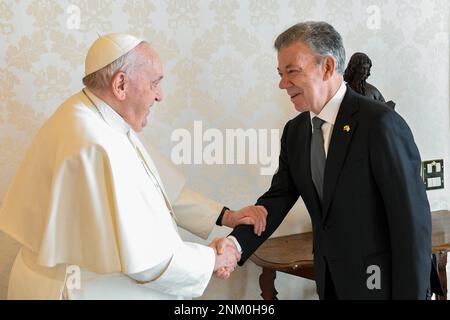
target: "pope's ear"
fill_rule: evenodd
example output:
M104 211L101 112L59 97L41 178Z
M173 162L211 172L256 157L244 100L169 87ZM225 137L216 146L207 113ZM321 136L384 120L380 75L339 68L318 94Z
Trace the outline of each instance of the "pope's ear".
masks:
M114 96L119 100L122 101L126 99L126 91L128 84L128 79L127 75L123 72L119 70L113 77L111 81L111 85Z

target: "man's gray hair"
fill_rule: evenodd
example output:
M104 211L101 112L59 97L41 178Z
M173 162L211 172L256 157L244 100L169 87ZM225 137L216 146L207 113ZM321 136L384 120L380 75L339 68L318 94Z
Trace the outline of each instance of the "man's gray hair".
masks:
M138 66L141 59L137 53L137 47L146 42L141 42L140 44L131 50L108 65L99 70L84 77L82 80L83 83L87 88L97 90L103 90L110 86L112 78L120 71L125 72L129 77L133 77L133 75Z
M296 24L289 28L278 36L275 41L274 45L277 50L278 51L296 42L304 42L316 53L318 62L320 62L326 55L332 55L336 60L336 70L339 74L343 74L345 69L345 51L342 38L338 32L329 24L325 22L308 21Z

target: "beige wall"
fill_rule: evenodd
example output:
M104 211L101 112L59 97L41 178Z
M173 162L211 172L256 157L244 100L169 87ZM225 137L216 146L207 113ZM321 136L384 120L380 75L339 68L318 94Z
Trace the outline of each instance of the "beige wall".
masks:
M357 51L366 52L373 60L372 76L369 81L380 89L384 96L397 102L397 110L410 123L423 159L443 158L450 164L449 127L449 0L375 0L371 1L355 0L247 0L195 1L191 0L141 1L108 0L76 1L45 1L1 0L0 5L0 148L0 202L35 131L64 99L81 89L84 56L89 45L99 33L126 32L147 38L160 53L165 64L165 100L154 109L149 126L141 136L145 144L152 140L167 157L175 143L170 141L171 132L178 127L192 130L194 120L202 120L204 128L270 128L281 129L286 121L295 115L290 102L277 87L276 56L271 44L277 34L295 22L302 20L325 20L334 25L343 36L348 56ZM192 188L236 208L253 202L268 186L271 177L259 175L259 165L183 165L179 168L185 173ZM249 262L227 282L212 280L204 298L258 298L257 281L258 269ZM281 299L315 298L314 285L309 281L296 279L281 274L277 281ZM17 248L6 237L0 236L0 298L4 296L8 266ZM304 207L299 203L277 234L308 230L309 222ZM448 188L427 193L433 209L449 209L450 193ZM80 8L80 29L71 29L74 19L71 3ZM226 234L227 230L216 229L213 235ZM450 170L446 170L447 187L450 183Z

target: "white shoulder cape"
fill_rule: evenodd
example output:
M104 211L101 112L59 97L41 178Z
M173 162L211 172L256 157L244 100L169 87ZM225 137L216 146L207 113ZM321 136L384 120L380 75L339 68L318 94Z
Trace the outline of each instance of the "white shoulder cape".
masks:
M68 99L42 127L32 142L5 197L0 213L0 228L38 255L39 265L51 267L62 263L78 265L97 273L122 272L126 274L141 272L154 266L170 257L182 243L171 216L159 192L150 179L127 136L107 125L97 114L83 94L79 93ZM174 177L174 182L167 191L169 198L174 198L184 186L184 180L180 177ZM160 179L156 169L149 156L145 153L148 164Z

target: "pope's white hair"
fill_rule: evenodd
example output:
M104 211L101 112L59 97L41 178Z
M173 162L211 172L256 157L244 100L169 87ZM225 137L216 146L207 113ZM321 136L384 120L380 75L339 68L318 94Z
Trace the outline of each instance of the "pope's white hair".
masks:
M111 83L112 78L120 71L126 73L129 77L133 77L133 75L137 68L142 63L138 63L142 60L142 57L138 54L137 49L141 44L146 42L143 41L137 46L127 53L117 59L108 65L99 70L84 77L82 80L83 83L87 88L95 90L103 90L109 87Z

